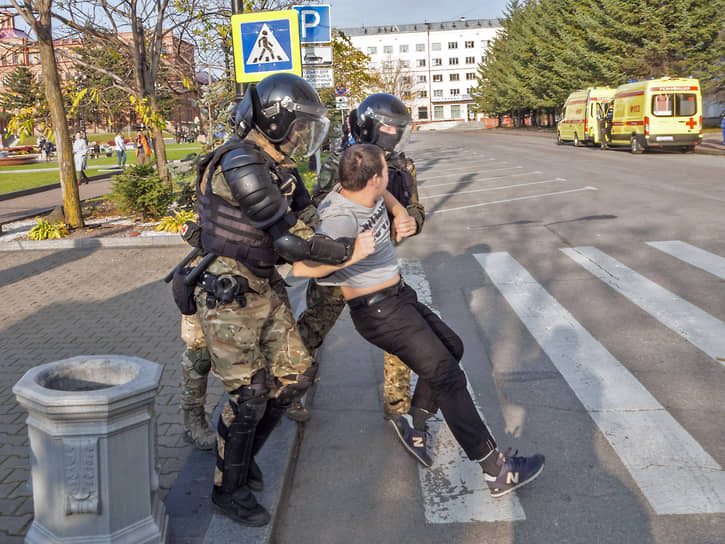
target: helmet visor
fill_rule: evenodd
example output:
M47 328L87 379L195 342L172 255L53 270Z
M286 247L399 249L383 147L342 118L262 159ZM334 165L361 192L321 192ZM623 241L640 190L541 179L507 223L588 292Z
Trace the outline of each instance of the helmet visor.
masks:
M284 143L279 146L282 151L288 156L299 154L305 157L311 156L324 143L329 127L329 120L325 117L311 118L307 117L303 117L294 120L290 126Z
M389 152L401 152L407 144L410 137L412 127L410 123L400 124L393 124L381 123L377 128L375 139L372 143Z

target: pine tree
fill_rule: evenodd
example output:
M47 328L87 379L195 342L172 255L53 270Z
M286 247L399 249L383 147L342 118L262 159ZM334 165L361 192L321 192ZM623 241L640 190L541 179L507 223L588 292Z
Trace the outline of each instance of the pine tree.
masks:
M43 90L38 79L30 69L24 66L20 66L5 77L3 82L5 90L0 97L0 106L8 111L12 111L19 110L23 108L36 108L45 102Z

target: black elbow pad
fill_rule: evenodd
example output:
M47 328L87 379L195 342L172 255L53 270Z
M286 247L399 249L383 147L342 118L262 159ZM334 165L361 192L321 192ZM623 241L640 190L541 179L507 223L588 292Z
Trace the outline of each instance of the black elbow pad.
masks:
M339 265L345 263L352 255L355 239L342 237L335 240L322 235L315 234L310 241L310 259L316 261L326 264Z
M311 260L325 264L336 265L343 264L351 257L354 247L354 239L344 238L333 240L321 235L316 235L308 242L293 234L288 233L274 239L274 246L280 256L288 262L293 262L305 260Z

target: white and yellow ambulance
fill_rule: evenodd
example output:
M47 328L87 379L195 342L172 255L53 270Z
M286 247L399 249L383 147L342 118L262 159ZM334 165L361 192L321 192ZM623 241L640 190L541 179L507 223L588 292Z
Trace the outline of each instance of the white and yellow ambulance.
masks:
M702 140L702 100L699 80L691 78L661 78L630 82L617 87L613 103L614 107L611 125L611 136L607 138L607 144L614 146L629 146L632 153L640 153L649 148L672 148L691 152Z
M558 144L568 141L573 142L575 146L590 144L601 144L602 120L608 104L614 97L615 89L608 87L599 87L595 86L572 92L567 99L563 107L560 119L557 125L557 133L556 140Z

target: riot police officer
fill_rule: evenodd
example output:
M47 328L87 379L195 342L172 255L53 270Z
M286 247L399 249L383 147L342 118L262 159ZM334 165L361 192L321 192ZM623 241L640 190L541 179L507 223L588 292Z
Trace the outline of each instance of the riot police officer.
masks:
M411 117L406 106L395 96L384 93L377 93L368 97L349 115L350 131L356 143L374 144L383 150L387 163L389 180L387 189L407 210L416 223L416 234L421 231L425 218L425 210L418 198L416 169L413 161L405 156L402 150L408 141L412 127ZM438 409L432 399L432 393L424 382L417 387L412 409L410 391L410 370L399 358L385 352L384 379L384 416L393 423L399 437L405 446L422 465L429 466L433 463L428 453L426 420ZM311 351L320 346L342 311L345 303L339 288L321 286L310 280L307 292L307 308L298 320L298 328L306 345ZM318 203L334 188L338 178L339 152L329 155L322 167L313 191L313 200ZM294 406L288 413L295 419L304 419L305 413L300 414L300 408Z
M334 265L365 256L353 239L332 240L319 235L297 236L308 228L292 214L291 204L300 194L291 156L296 152L310 156L324 140L328 126L326 111L314 89L300 77L290 74L274 74L249 87L235 112L235 137L200 161L196 189L201 230L199 240L202 250L216 259L204 259L207 266L194 285L191 305L198 316L211 360L211 371L220 379L229 398L222 411L217 430L217 454L212 501L219 511L243 524L254 526L267 524L270 518L251 491L263 488L262 475L254 459L287 407L314 382L314 364L298 333L290 309L273 285L275 268L281 258L290 262L303 259ZM180 304L183 314L191 309ZM197 274L187 273L186 280Z

